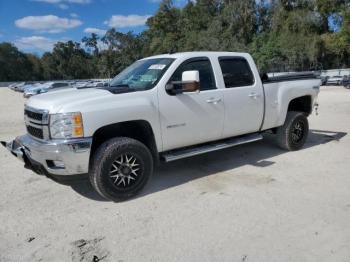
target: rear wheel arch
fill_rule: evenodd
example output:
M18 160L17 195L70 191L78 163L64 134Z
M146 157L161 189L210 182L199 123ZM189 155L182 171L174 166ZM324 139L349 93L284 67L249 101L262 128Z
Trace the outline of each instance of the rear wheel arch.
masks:
M309 95L305 95L307 96L303 96L295 98L294 98L289 102L287 112L292 112L290 111L298 112L302 112L306 114L307 116L311 114L312 112L312 97Z
M276 133L277 128L284 125L287 120L288 113L291 112L298 112L303 113L307 118L312 112L312 106L313 100L311 96L312 95L303 95L305 96L296 97L289 100L289 103L288 100L287 100L281 104L281 109L279 112L280 116L277 127L271 129L273 133ZM284 103L288 103L288 107L285 107Z

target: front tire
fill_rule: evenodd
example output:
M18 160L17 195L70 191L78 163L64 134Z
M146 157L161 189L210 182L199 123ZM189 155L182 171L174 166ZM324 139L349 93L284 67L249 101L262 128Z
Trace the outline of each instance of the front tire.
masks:
M153 172L153 158L148 148L140 142L134 139L123 137L109 139L101 145L96 151L92 158L92 162L89 174L90 181L95 190L104 198L117 202L129 199L143 189Z
M284 125L278 128L276 135L278 145L283 149L291 151L295 151L301 149L304 145L306 141L308 134L309 130L309 126L307 118L304 113L300 112L290 111L287 115Z

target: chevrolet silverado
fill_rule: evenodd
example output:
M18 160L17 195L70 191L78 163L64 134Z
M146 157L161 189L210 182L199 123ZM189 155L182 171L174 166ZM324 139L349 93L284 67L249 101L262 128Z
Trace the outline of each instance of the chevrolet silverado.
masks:
M172 161L263 139L262 133L268 131L274 133L279 146L287 150L296 150L301 149L307 138L309 127L307 118L313 111L321 82L314 74L289 75L269 78L266 74L261 78L251 56L246 53L220 52L186 52L180 53L159 55L142 59L134 63L115 77L108 86L85 89L64 90L35 96L27 100L24 112L27 133L8 143L1 143L35 172L57 176L67 176L77 174L88 174L92 185L99 194L105 198L115 201L125 200L135 195L144 187L151 176L158 161Z

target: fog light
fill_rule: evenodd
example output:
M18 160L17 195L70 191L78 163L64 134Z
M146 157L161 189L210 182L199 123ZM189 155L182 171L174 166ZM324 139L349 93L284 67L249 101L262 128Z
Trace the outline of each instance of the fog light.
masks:
M65 165L64 165L63 161L57 160L47 160L46 163L47 161L47 166L52 169L65 169Z
M65 166L63 162L58 160L54 160L53 163L54 167L59 168L65 168Z

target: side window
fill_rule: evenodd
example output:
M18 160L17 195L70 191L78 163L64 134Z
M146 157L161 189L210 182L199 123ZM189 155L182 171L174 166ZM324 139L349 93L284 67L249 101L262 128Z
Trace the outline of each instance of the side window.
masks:
M240 87L253 85L255 81L254 78L253 74L247 61L243 58L219 58L219 62L221 67L222 72L226 88Z
M65 83L54 83L52 87L55 88L57 88L67 86L67 84Z
M56 88L60 87L60 83L54 83L52 86L52 88Z
M170 79L170 81L181 81L182 77L182 72L195 70L199 71L200 83L200 90L202 91L216 89L215 79L210 60L207 58L200 58L196 59L191 59L181 64L176 70Z

